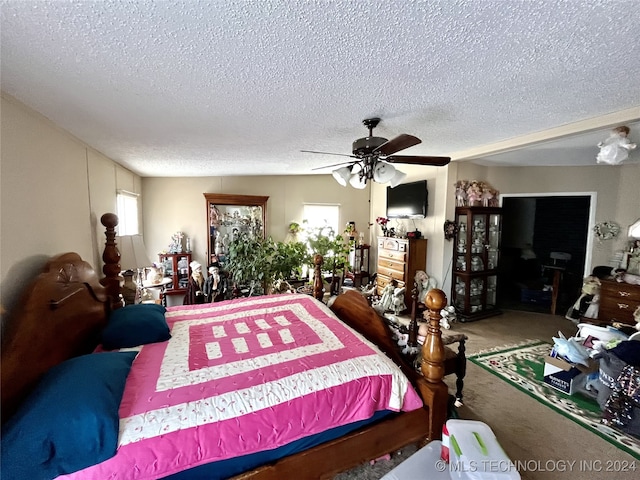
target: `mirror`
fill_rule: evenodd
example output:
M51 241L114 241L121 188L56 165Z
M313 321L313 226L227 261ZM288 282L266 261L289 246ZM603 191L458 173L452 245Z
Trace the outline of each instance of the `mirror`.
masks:
M264 238L266 231L266 207L268 196L221 194L205 193L208 230L207 234L208 242L208 249L207 256L209 264L217 262L224 264L225 257L228 252L228 244L238 233L243 233Z

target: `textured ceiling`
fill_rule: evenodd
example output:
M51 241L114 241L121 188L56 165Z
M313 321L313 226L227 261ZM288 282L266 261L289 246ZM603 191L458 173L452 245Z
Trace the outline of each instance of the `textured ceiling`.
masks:
M91 146L143 176L170 176L316 173L311 169L334 163L340 158L299 152L303 149L349 154L352 140L368 134L360 121L374 115L384 119L373 134L390 138L404 132L420 137L423 143L400 153L423 155L445 155L507 165L527 158L528 164L594 164L595 143L605 138L611 125L622 120L632 127L631 140L640 141L640 4L637 0L535 1L516 0L366 1L355 0L223 1L1 1L1 89L39 112ZM573 157L558 143L546 150L542 147L492 156L510 138L513 145L528 143L534 133L555 129L558 134L577 122L591 130L587 140L574 139Z

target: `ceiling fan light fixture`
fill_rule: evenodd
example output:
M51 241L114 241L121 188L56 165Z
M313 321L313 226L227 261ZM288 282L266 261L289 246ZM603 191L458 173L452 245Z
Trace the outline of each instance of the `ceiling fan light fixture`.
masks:
M393 177L389 182L390 183L390 187L393 188L397 186L402 183L402 181L406 178L407 174L400 171L396 169L395 171L395 175Z
M319 169L340 167L332 171L332 175L339 184L344 186L348 183L355 188L364 189L368 181L374 181L382 184L389 183L392 188L403 182L407 175L397 170L393 163L405 163L417 165L445 166L452 160L448 157L421 156L411 155L394 155L398 152L419 144L421 140L413 135L405 134L398 135L390 140L373 135L373 129L380 123L380 118L375 117L366 119L362 122L369 131L369 135L352 142L352 155L346 155L335 153L302 150L302 152L347 156L357 160L312 169ZM341 166L347 163L351 164L347 166Z
M336 169L332 173L332 175L337 182L342 186L346 187L351 177L351 167L347 166Z
M349 182L351 186L357 189L364 189L366 186L366 178L364 177L361 178L359 174L352 174L351 178Z
M389 163L382 161L378 161L375 165L373 169L373 180L378 183L386 183L392 180L398 171Z

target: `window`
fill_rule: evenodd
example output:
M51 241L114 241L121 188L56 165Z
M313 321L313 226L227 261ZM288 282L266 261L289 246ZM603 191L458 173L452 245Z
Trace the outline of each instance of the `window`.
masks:
M305 204L303 207L303 218L306 222L305 228L314 228L328 226L337 234L342 233L339 229L339 216L340 212L339 205L331 204Z
M139 234L138 215L138 194L122 190L117 191L117 213L119 221L117 228L119 236L128 235L135 235Z

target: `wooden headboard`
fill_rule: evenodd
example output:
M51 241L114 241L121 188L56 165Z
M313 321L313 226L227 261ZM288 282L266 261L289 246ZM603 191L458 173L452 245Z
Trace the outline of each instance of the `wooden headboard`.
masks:
M51 258L41 272L24 292L14 311L10 313L2 341L1 364L1 396L2 422L9 418L47 370L69 358L90 352L97 346L101 329L106 325L111 303L105 289L100 283L94 269L76 253L67 253Z

